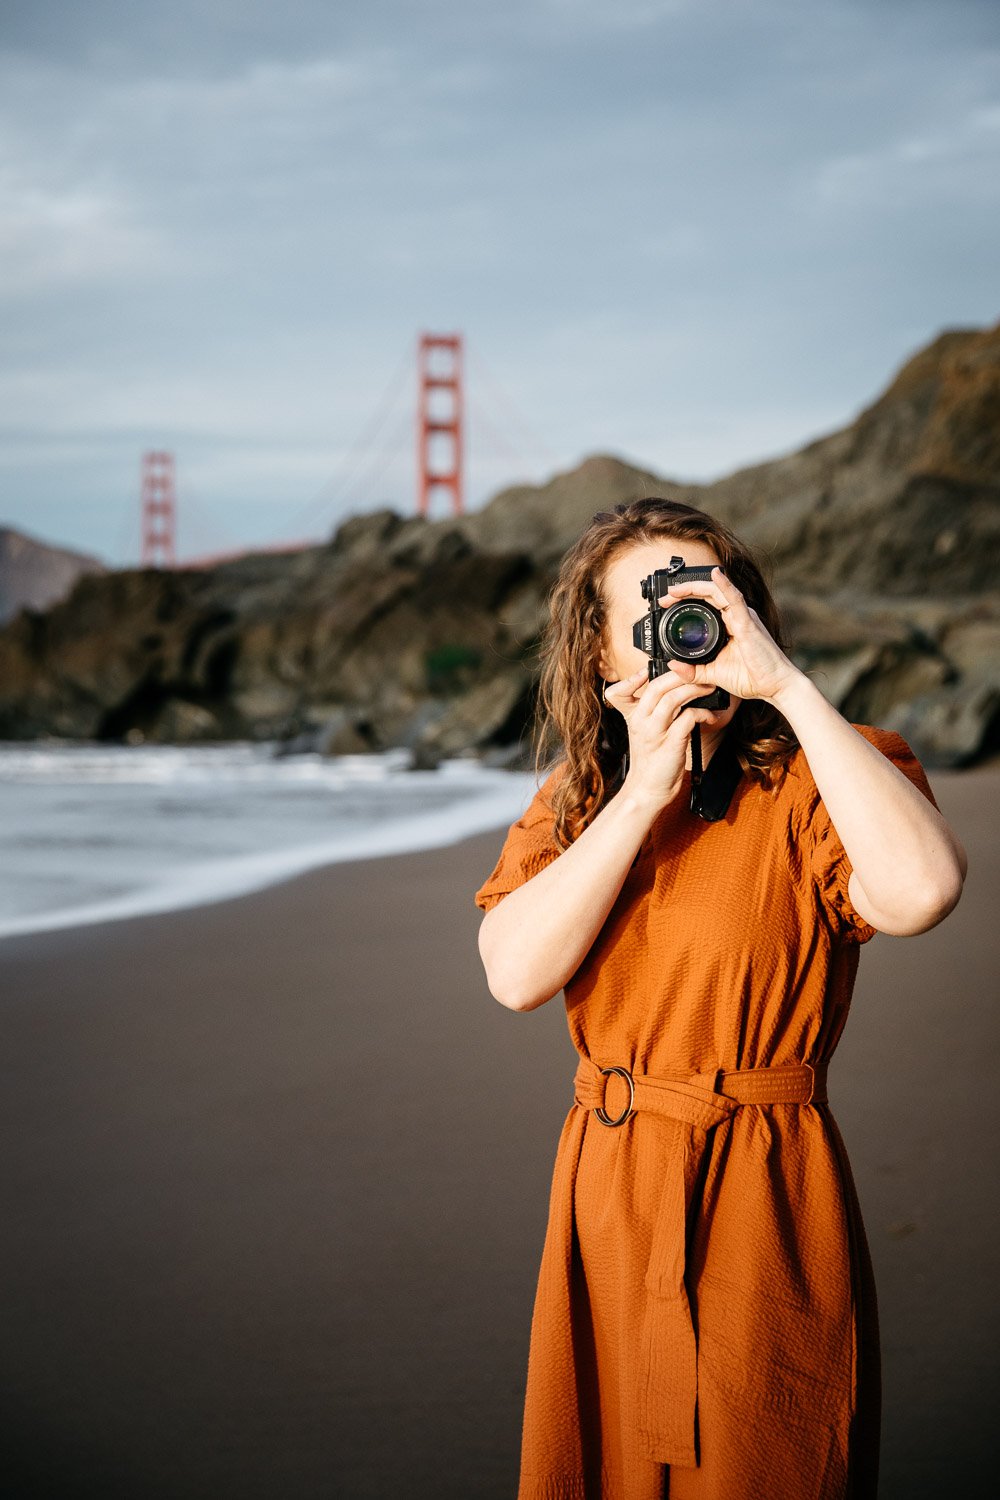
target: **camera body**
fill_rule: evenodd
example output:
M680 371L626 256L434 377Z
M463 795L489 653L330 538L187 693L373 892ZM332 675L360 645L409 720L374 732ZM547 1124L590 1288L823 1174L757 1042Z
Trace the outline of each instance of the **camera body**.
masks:
M633 644L650 657L649 680L666 673L672 660L688 661L696 665L715 660L730 638L720 611L703 598L690 597L670 603L664 608L657 602L671 586L693 581L710 581L713 565L685 567L683 557L672 556L668 567L656 571L641 581L642 597L647 601L648 611L633 624ZM707 696L694 700L687 706L718 710L729 708L730 694L717 686Z

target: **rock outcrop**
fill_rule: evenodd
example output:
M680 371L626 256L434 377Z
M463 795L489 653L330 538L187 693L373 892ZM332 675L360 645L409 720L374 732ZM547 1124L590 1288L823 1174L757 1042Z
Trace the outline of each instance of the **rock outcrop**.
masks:
M53 546L14 528L0 526L0 624L13 617L21 608L46 609L67 595L77 579L84 573L102 573L106 571L105 565L96 557Z
M795 658L846 716L900 730L929 766L966 765L1000 750L1000 325L993 329L947 331L905 364L882 395L847 426L793 452L703 485L679 484L610 456L596 456L541 486L508 488L474 515L431 522L385 510L346 521L328 544L291 554L250 554L210 569L130 570L80 578L69 597L46 612L25 608L0 633L0 737L180 741L255 738L338 753L405 746L419 765L465 751L515 757L533 706L538 638L559 559L595 511L645 493L679 498L720 517L757 548L790 626Z

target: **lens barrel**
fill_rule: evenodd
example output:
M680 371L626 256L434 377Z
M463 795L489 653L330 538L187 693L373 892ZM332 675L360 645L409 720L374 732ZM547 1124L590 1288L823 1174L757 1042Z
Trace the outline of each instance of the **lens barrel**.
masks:
M665 656L696 663L713 659L728 638L720 612L707 602L700 600L683 600L667 607L660 616L657 632L661 649Z

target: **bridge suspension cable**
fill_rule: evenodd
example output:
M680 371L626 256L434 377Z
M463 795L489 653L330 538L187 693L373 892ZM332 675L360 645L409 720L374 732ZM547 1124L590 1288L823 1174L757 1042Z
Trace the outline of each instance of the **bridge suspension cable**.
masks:
M517 429L521 440L536 457L541 459L548 468L558 467L557 458L534 427L518 410L487 369L481 356L471 349L468 356L471 372L475 378L475 387L489 395L503 422L509 428Z
M407 377L412 375L412 354L408 348L401 361L390 377L371 419L345 454L337 471L308 501L271 536L270 540L286 537L293 531L304 531L321 512L330 513L333 508L341 505L355 479L363 469L365 461L393 411L394 407L406 385Z

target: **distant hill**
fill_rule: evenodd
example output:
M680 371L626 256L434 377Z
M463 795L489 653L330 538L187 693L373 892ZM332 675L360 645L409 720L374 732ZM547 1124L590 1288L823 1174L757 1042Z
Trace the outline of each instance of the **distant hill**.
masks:
M903 364L881 395L845 426L784 455L705 484L681 484L608 455L594 456L543 485L508 487L474 515L431 521L386 510L349 519L327 544L288 554L252 554L203 570L127 570L79 578L69 597L43 614L24 612L0 631L0 737L180 741L254 737L335 753L408 746L419 763L468 751L513 756L531 711L547 594L564 551L598 509L648 494L676 497L723 519L756 548L791 632L793 657L847 718L900 731L929 767L969 765L1000 750L1000 323L995 328L947 330Z
M80 575L107 572L106 566L95 557L54 546L13 528L0 526L0 623L11 619L23 605L38 610L45 609L65 597Z

